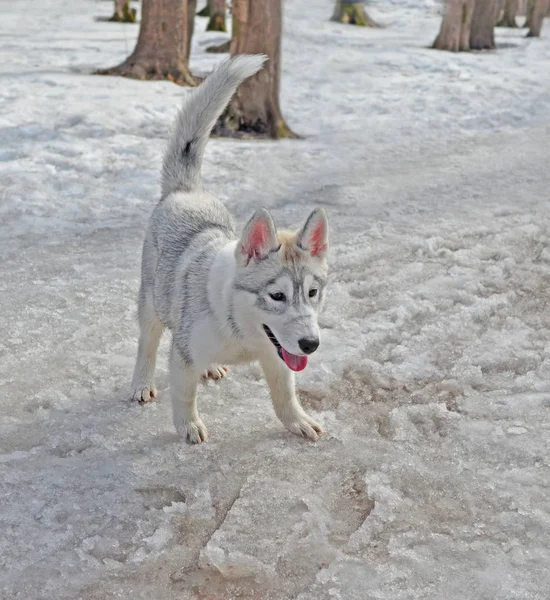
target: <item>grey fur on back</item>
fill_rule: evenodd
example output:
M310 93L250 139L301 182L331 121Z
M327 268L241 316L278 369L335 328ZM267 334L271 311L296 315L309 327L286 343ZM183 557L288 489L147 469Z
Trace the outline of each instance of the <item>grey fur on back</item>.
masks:
M233 218L222 203L201 187L200 174L203 152L213 125L240 83L260 69L266 57L258 56L240 55L222 63L199 87L189 92L177 117L164 159L161 200L153 211L144 245L142 263L142 282L140 294L140 312L147 312L144 307L151 307L163 324L173 331L174 341L184 361L190 361L189 334L194 322L211 311L206 288L208 273L218 251L236 236Z
M189 191L199 188L201 184L200 173L204 149L213 126L241 82L257 72L268 57L261 55L238 55L224 62L196 88L189 91L179 112L164 157L162 177L162 193L163 197L174 191Z
M147 293L147 285L149 281L156 313L166 327L174 331L182 321L186 328L192 324L193 318L189 311L202 311L208 308L206 288L207 274L218 250L235 237L235 229L233 219L223 204L207 192L202 191L197 199L196 193L177 192L158 204L153 213L144 248L142 274L142 293Z

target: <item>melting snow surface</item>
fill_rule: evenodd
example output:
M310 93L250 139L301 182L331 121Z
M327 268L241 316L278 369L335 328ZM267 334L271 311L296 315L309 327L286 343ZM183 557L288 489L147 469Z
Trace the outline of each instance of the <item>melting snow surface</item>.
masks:
M226 381L202 385L198 402L212 439L198 448L182 444L173 430L167 393L166 340L158 363L159 402L143 408L126 402L138 335L135 317L141 243L147 218L159 194L160 161L170 123L186 90L169 83L93 77L91 70L120 63L134 47L138 27L94 20L111 14L112 2L52 0L28 3L0 0L0 539L0 598L23 600L241 598L315 600L546 600L550 595L550 176L548 135L550 131L550 23L545 23L542 39L525 39L525 30L497 30L497 51L459 55L429 50L440 23L440 2L415 0L372 3L371 15L387 27L373 31L330 23L333 0L286 2L282 83L282 112L303 141L245 142L212 139L205 155L204 182L243 222L259 204L269 207L279 225L298 225L315 205L327 207L332 231L331 282L322 346L298 381L301 400L328 433L315 445L291 436L275 418L257 365L234 368ZM197 18L191 68L204 75L222 58L203 51L228 36L204 31L206 19Z

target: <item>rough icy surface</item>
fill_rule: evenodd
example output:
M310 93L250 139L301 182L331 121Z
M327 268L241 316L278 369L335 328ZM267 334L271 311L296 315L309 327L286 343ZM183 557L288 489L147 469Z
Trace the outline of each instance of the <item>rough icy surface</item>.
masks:
M269 207L280 224L297 225L314 205L328 208L332 230L332 273L322 346L298 381L302 402L328 432L316 445L290 435L275 418L257 365L235 368L224 382L203 384L198 401L212 439L198 448L180 443L172 427L167 392L166 341L159 362L160 402L144 408L126 402L136 346L135 306L141 241L147 218L158 196L160 160L169 126L185 90L174 85L89 76L91 69L118 63L132 50L138 27L94 21L111 13L111 2L1 2L0 7L0 330L0 598L23 600L241 598L315 600L542 600L550 597L550 313L549 22L540 40L525 39L523 30L498 31L496 52L453 55L428 49L438 30L440 3L423 0L376 2L370 14L388 27L369 31L328 22L333 0L286 2L281 105L290 125L305 140L260 143L212 140L207 150L204 181L243 222L259 204ZM226 36L204 32L205 19L197 19L191 67L206 74L221 58L203 51Z

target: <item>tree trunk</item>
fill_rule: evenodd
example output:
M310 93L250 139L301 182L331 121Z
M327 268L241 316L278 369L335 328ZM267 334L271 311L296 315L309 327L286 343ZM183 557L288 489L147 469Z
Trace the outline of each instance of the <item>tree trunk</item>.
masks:
M210 19L206 29L208 31L221 31L226 32L226 0L209 0L208 3Z
M240 54L266 54L269 58L263 69L240 85L236 93L214 128L213 134L234 137L260 137L277 139L283 137L297 137L289 128L283 119L279 105L280 59L282 20L282 0L233 0L232 5L233 28L230 52L232 56Z
M129 0L115 0L114 5L115 3L114 13L112 17L108 20L115 22L121 22L136 23L136 9L130 8L130 4Z
M496 0L476 0L472 20L470 35L470 49L474 50L489 49L495 49L495 44L494 33L496 6Z
M525 22L524 27L531 28L531 23L532 17L534 13L536 0L529 0L527 1L526 10L526 18Z
M207 53L228 53L230 52L231 40L227 40L227 41L221 44L207 47L206 50Z
M167 79L183 85L195 85L196 83L189 70L187 61L189 56L196 5L196 0L143 0L141 22L137 44L132 54L119 66L104 70L98 71L99 74L118 75L141 79Z
M433 45L434 49L453 51L466 51L470 50L470 31L475 0L449 0L446 7L441 26L440 31Z
M226 53L230 52L231 46L231 40L227 40L227 41L220 44L207 47L206 50L207 53ZM236 30L237 22L235 18L232 18L232 37L236 37ZM226 7L226 0L223 0L224 8L224 12ZM225 25L225 11L224 13L224 27ZM221 0L213 0L218 2Z
M513 28L517 27L516 17L518 10L518 0L506 0L504 7L504 12L501 20L497 24L497 26L504 27L509 27Z
M114 12L113 16L108 21L119 22L136 23L136 9L130 8L129 0L115 0L114 4L115 4Z
M370 18L365 9L363 2L357 2L357 0L336 0L334 12L331 18L332 21L348 24L371 27L380 27L380 25Z
M545 15L548 9L548 0L534 0L532 4L529 8L531 9L531 13L528 17L529 25L529 31L526 37L539 37Z
M501 18L502 17L504 8L505 0L498 0L496 1L495 14L495 26L497 25Z

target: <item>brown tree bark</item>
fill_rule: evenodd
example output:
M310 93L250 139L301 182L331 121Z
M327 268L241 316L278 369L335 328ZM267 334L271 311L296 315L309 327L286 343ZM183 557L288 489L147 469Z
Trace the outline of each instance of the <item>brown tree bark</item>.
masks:
M466 51L470 50L470 31L475 0L449 0L446 6L439 34L434 42L433 46L435 49L452 51Z
M97 71L98 74L117 75L141 79L167 79L183 85L196 85L196 81L192 76L188 67L188 60L193 30L196 0L142 0L142 12L140 29L137 44L133 52L121 65L108 69Z
M129 0L115 0L114 15L108 20L116 22L123 22L136 23L136 9L130 8L130 4Z
M239 54L266 54L269 58L263 69L254 76L246 80L239 88L214 128L213 134L234 137L260 137L277 139L283 137L297 137L289 128L283 119L279 104L282 16L282 0L233 0L232 5L233 28L230 52L232 56Z
M206 50L207 53L226 53L230 52L231 44L231 40L226 41L220 44L207 47ZM237 22L234 17L232 20L232 36L235 36ZM226 8L226 0L223 0L224 6L224 12ZM225 25L225 11L224 13L224 27ZM212 0L219 2L221 0Z
M497 24L497 26L514 28L517 27L516 17L518 10L518 0L506 0L504 5L504 9L502 18Z
M526 18L524 25L524 27L530 28L531 26L531 20L534 13L535 5L536 0L527 0L526 10L525 14Z
M475 3L470 33L470 49L474 50L489 49L495 49L494 27L496 20L495 16L497 5L496 0L476 0Z
M226 0L208 0L209 15L210 19L206 29L208 31L221 31L226 32Z
M497 25L501 18L502 17L504 8L505 0L496 0L495 15L495 25Z
M228 53L230 52L231 40L227 40L229 41L224 42L221 44L207 47L205 51L208 53Z
M540 32L542 27L543 21L548 9L548 0L533 0L529 7L531 13L528 13L529 31L526 37L540 37Z
M342 23L370 27L381 27L366 12L363 2L357 2L357 0L336 0L335 8L331 20Z

